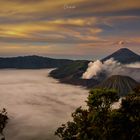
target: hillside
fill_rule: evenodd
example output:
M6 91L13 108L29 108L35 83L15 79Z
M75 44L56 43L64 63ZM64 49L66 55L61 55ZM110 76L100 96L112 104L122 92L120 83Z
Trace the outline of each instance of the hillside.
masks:
M50 73L50 77L51 75L54 79L55 78L59 79L60 82L65 83L77 85L81 85L87 87L92 87L98 83L98 81L93 79L83 79L81 78L83 73L85 72L88 66L89 61L83 60L79 60L72 62L73 63L67 65L54 70Z
M67 66L61 67L58 69L54 70L49 74L55 78L63 78L68 77L70 76L74 78L78 78L82 76L83 72L85 72L85 71L87 68L89 61L83 60L76 60L78 61L73 61L73 63L69 64L65 65Z
M121 48L123 49L120 49L112 54L108 56L101 60L104 61L105 61L111 58L113 58L118 61L122 63L123 64L127 64L136 62L140 62L140 55L137 54L130 50L126 48Z
M33 55L35 56L26 56L14 57L4 58L0 58L0 69L5 68L9 68L24 69L33 69L48 68L54 68L61 67L67 64L71 64L73 62L72 60L62 59L56 59L45 57L37 56Z
M98 85L95 87L98 88L96 87L100 88L115 89L118 91L119 95L119 96L123 96L130 92L135 88L138 86L138 82L137 82L133 79L127 76L115 75L112 76L108 78Z

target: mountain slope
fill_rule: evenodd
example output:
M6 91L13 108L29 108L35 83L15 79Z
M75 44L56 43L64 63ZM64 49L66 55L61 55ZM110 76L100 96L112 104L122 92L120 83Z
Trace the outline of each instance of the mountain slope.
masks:
M72 60L62 59L56 59L45 57L37 56L33 55L35 56L30 56L16 57L4 58L0 58L0 69L5 68L10 68L25 69L33 69L48 68L55 68L63 66L67 64L69 64L73 62Z
M123 49L120 49L112 54L108 56L101 60L104 61L105 61L111 58L113 58L118 61L124 64L132 63L136 62L140 62L140 55L137 54L130 50L126 48L121 48Z
M81 85L89 88L94 86L98 84L98 81L94 79L83 79L81 78L83 74L86 70L88 66L89 61L83 60L79 60L72 62L72 63L59 68L52 71L51 70L50 76L54 78L59 79L60 82L65 83L76 85Z
M116 89L118 91L119 95L119 96L123 96L130 92L137 86L138 86L138 82L137 82L133 79L127 76L115 75L112 76L105 80L97 86L95 87L101 88Z
M69 77L71 74L71 77L76 78L78 78L82 76L83 72L85 72L85 71L87 68L89 61L83 60L76 60L78 61L73 61L73 63L69 64L65 65L67 66L61 67L58 69L53 70L53 71L49 74L55 78L62 78Z

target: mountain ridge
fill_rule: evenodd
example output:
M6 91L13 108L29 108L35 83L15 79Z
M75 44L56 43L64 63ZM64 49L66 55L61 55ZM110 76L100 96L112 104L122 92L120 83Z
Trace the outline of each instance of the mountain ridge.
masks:
M46 57L34 55L29 55L31 56L25 56L9 57L0 57L0 69L7 68L25 69L33 69L50 68L54 68L61 67L65 65L69 64L73 62L73 60L65 59L58 59Z

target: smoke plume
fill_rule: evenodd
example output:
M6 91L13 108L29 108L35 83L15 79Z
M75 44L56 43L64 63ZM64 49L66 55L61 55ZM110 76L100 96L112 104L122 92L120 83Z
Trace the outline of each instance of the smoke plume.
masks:
M126 65L124 65L120 63L112 58L110 59L109 59L103 62L99 60L98 60L94 62L90 62L88 65L88 67L85 73L83 73L82 78L85 79L91 79L91 78L95 79L102 80L112 75L124 75L129 76L133 78L138 81L140 81L140 63L134 63Z
M111 75L118 74L118 72L124 71L123 70L123 66L121 65L122 64L116 61L112 58L107 60L104 62L100 62L102 61L98 60L94 62L90 62L86 71L83 75L82 78L85 79L98 78L96 79L103 77L107 77Z

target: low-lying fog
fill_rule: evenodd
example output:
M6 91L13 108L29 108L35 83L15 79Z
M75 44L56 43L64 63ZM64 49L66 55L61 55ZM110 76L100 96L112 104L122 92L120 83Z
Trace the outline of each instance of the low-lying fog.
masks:
M10 119L4 132L7 140L54 140L58 138L54 136L54 132L61 124L66 122L71 119L70 115L76 108L82 105L85 105L85 101L88 95L88 91L81 87L69 85L61 84L56 80L49 77L48 76L50 70L43 69L45 70L0 70L0 108L6 108Z

